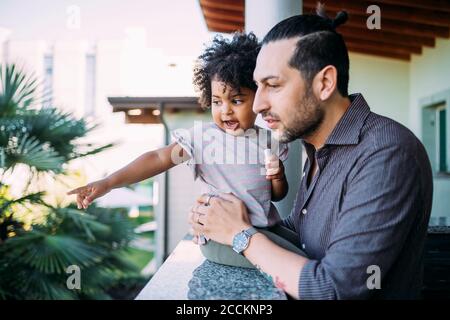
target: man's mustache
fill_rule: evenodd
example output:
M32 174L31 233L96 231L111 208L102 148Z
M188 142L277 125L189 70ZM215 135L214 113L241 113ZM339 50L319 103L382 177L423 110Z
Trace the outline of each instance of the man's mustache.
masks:
M280 121L280 117L276 114L271 112L264 111L266 112L262 112L261 115L263 119L269 118L275 121Z

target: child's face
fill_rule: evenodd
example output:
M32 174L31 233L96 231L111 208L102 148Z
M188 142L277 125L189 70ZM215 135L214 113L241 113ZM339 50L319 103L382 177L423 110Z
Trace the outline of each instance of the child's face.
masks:
M234 89L222 82L214 80L211 81L212 98L211 104L212 108L212 114L214 121L217 125L228 133L235 135L242 135L244 131L254 126L256 115L252 110L255 92L247 88Z

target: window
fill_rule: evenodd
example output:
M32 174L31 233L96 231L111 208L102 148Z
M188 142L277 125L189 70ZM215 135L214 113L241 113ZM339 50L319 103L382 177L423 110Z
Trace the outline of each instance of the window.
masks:
M449 163L449 158L447 152L448 148L447 129L447 107L445 102L423 108L422 113L422 119L423 141L432 165L433 171L436 172L448 173L450 168Z
M86 84L85 91L85 115L90 116L95 114L95 98L96 84L95 86L96 78L96 56L93 54L87 54L86 57L86 79L85 86Z
M51 55L45 55L44 58L44 75L43 88L44 96L45 98L43 102L43 106L44 108L49 107L51 107L53 100L52 96L53 94L53 56Z

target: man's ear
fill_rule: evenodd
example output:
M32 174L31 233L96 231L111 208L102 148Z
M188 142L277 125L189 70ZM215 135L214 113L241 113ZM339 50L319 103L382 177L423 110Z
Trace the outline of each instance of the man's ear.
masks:
M324 101L330 98L336 89L337 85L337 70L333 65L328 65L321 70L317 73L313 80L313 84L314 92L316 96L319 100Z

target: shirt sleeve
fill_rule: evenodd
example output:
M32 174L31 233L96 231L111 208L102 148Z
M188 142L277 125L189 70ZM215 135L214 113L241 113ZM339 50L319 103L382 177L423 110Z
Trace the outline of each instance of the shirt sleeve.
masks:
M325 255L321 261L311 260L306 263L301 272L299 282L299 295L301 299L365 299L370 297L375 290L370 290L366 284L371 274L367 268L374 265L380 269L380 282L383 283L383 279L397 258L414 221L417 209L420 205L420 170L413 156L397 146L387 146L371 152L365 159L346 184L346 190L343 196L341 209Z
M196 154L195 149L193 138L194 137L193 132L194 128L188 129L182 128L172 130L171 135L173 140L183 148L186 153L191 157L186 163L191 169L195 178L197 178L198 174L197 166L194 164L196 163L195 158Z

